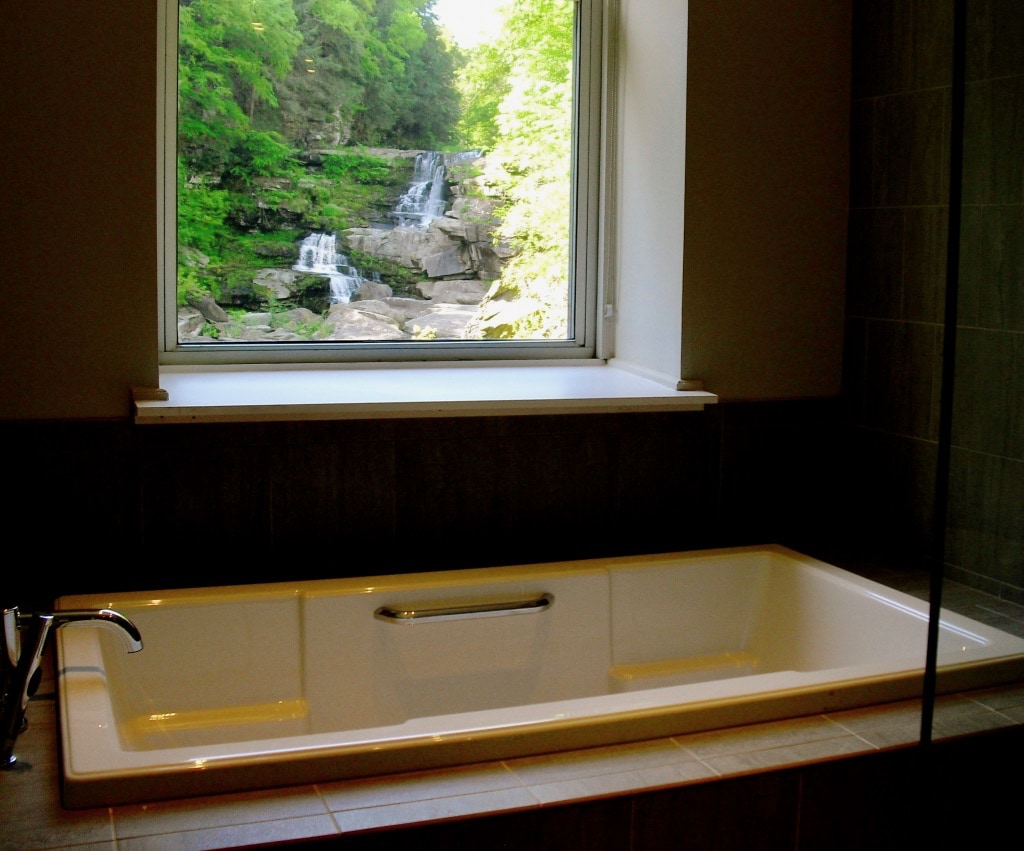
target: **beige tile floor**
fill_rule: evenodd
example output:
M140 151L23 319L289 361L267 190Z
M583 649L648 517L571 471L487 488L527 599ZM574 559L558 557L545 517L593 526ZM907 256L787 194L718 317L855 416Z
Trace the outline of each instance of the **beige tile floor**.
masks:
M18 741L19 759L34 766L29 770L0 773L0 851L38 851L75 848L81 851L152 851L225 848L277 841L297 840L478 815L518 811L799 765L912 744L920 736L920 701L911 701L621 745L397 775L254 792L77 811L63 810L59 801L55 703L45 681L29 708L30 726ZM1024 723L1024 682L985 690L942 696L936 701L932 736L936 740ZM957 606L979 611L1001 619L1003 628L1024 636L1024 608L965 591Z

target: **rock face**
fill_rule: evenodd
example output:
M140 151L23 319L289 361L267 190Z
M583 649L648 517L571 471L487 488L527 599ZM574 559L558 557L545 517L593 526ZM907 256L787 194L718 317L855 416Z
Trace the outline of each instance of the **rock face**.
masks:
M469 159L462 156L457 171L475 175L447 184L450 201L444 214L423 225L388 228L353 228L338 234L338 244L411 270L420 278L415 287L422 297L396 297L390 285L370 280L363 281L346 303L332 303L324 314L288 306L302 278L308 279L310 273L278 268L263 269L253 278L253 290L265 293L272 303L283 307L279 311L244 314L241 319L231 318L212 300L178 309L178 331L181 341L210 338L223 342L375 341L433 339L479 339L487 333L478 311L492 281L499 279L503 262L511 256L511 251L496 238L498 198L489 195L479 175L484 169L483 158Z

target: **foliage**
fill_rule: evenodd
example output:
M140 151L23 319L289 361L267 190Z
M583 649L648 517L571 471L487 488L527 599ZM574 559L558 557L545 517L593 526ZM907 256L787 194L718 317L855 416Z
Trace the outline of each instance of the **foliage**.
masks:
M497 170L497 187L505 200L501 235L516 251L493 291L494 300L518 299L517 318L494 325L492 337L554 337L566 335L572 75L573 3L568 0L507 0L504 29L498 39L463 54L438 27L431 0L179 0L178 173L179 301L207 294L226 299L273 257L281 266L302 232L364 226L378 216L408 164L366 154L365 147L389 146L415 150L480 149ZM367 271L378 271L396 291L416 295L414 273L364 256L352 261Z
M323 157L323 167L324 173L327 177L338 180L350 180L360 183L369 184L387 182L392 174L388 162L383 158L360 154L351 153L347 154L328 154Z
M183 0L179 4L179 152L183 153L192 173L243 172L249 164L245 154L267 148L268 138L252 139L252 116L258 103L277 104L274 82L288 74L300 41L291 0ZM271 163L281 159L271 153Z
M496 301L516 298L520 303L516 320L494 326L488 335L501 338L566 337L568 330L568 285L571 205L571 149L573 9L565 0L511 0L503 32L485 66L503 81L500 100L496 105L482 100L478 104L481 114L494 107L493 125L488 118L477 125L477 132L496 139L490 155L500 169L499 187L506 200L501 234L518 252L503 269L500 281L489 297Z
M243 184L251 184L256 177L284 176L294 173L298 165L292 154L291 148L283 142L279 134L271 131L254 131L248 133L236 143L231 152L231 161L225 174Z
M511 71L512 58L509 53L489 44L482 44L473 51L458 76L458 85L462 100L462 110L457 127L461 143L466 148L492 151L500 139L498 116L502 101L509 91L508 77Z
M190 246L212 257L217 257L221 249L224 231L224 222L232 205L232 197L224 191L212 189L201 183L181 182L178 194L178 218L177 222L179 243Z

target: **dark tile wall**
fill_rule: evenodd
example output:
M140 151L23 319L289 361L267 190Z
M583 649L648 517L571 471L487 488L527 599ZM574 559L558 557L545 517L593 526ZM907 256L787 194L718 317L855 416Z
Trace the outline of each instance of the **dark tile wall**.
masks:
M31 560L18 564L12 584L18 598L46 604L60 594L256 582L458 568L774 542L805 550L826 540L834 512L821 488L833 488L840 409L835 401L717 405L702 412L213 425L135 426L130 423L0 423L0 439L9 449L6 480L11 499L1 526L9 540L43 544L48 563L68 564L68 569L39 571Z
M850 514L864 529L864 549L922 561L930 549L939 428L947 247L953 52L953 0L858 0L854 4L854 50L852 124L852 189L844 393L853 433L851 449L853 500ZM1024 600L1024 195L1024 18L1017 0L972 0L968 5L962 220L959 239L960 262L952 452L945 546L946 576L1019 602Z
M1024 11L1013 0L973 0L968 5L968 40L965 96L963 201L953 430L952 491L948 544L952 575L967 583L1024 603Z

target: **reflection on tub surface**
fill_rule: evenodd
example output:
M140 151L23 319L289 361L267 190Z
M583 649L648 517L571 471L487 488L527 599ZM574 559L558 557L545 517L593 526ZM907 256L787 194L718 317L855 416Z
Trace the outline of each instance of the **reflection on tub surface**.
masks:
M785 548L768 546L421 574L62 598L62 609L106 605L130 617L146 636L145 652L127 655L103 631L63 630L58 639L64 801L73 808L345 778L640 739L793 716L911 697L920 693L926 641L927 604ZM945 612L939 647L940 689L975 688L1015 679L1024 673L1024 640Z

